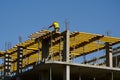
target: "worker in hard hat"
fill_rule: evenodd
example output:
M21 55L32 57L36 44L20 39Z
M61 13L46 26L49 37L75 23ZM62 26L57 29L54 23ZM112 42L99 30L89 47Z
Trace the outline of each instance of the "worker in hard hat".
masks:
M57 32L59 31L59 23L55 21L47 28L55 27L54 28L56 33Z

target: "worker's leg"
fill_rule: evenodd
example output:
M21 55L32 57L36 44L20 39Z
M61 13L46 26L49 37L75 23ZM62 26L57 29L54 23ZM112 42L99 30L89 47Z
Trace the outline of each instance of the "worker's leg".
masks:
M58 29L57 27L55 32L58 32L59 31L59 27Z
M56 34L57 30L55 27L55 32Z
M58 31L57 27L56 29L55 27L55 33L59 32Z
M59 30L59 28L55 28L54 32L55 31L56 34Z

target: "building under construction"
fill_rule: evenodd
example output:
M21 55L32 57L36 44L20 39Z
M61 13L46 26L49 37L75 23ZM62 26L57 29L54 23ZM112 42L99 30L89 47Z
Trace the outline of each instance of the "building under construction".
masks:
M0 76L1 80L120 80L120 47L119 42L120 44L120 38L113 37L96 34L87 33L83 32L71 32L67 30L63 32L59 32L55 33L54 31L45 30L41 30L30 35L28 40L25 41L15 45L14 47L7 50L3 51L0 52L0 56L3 60L4 58L4 63L0 65Z

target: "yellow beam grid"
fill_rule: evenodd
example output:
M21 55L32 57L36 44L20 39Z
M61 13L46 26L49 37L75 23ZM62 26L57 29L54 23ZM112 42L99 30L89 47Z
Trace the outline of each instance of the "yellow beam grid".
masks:
M72 32L70 35L70 50L71 58L75 56L77 57L83 55L81 54L86 54L94 52L98 50L98 49L100 50L105 48L104 42L109 42L113 44L116 44L120 42L120 38L111 37L107 36L100 35L98 34L94 34L82 32ZM12 48L8 50L6 50L6 52L11 54L12 60L12 71L15 71L16 69L17 50L17 46L22 46L24 47L23 54L23 67L24 67L28 64L30 64L38 61L38 44L37 40L40 36L40 39L44 39L45 39L51 36L50 31L42 31L42 34L41 32L39 33L35 33L30 36L32 38L28 40L19 44L18 44ZM60 51L62 55L63 53L62 54L63 50L63 43L64 45L63 39L62 32L61 35L55 36L57 34L53 34L52 47L50 45L49 50L49 55L52 55L54 60L59 60L60 58ZM43 59L41 58L42 50L41 52L42 48L42 44L41 40L40 41L40 59ZM61 39L61 43L60 41Z
M12 58L11 56L12 60L13 61L17 59L17 46L23 46L24 50L23 48L23 56L34 52L37 50L38 50L38 48L34 46L38 46L37 42L35 45L35 40L33 39L30 40L28 40L17 45L15 47L10 49L11 50L7 50L7 53L11 53ZM11 52L12 51L14 52Z
M51 31L47 30L42 30L37 32L36 32L30 35L29 37L33 39L40 38L38 37L43 37L44 35L48 36L49 35Z
M96 34L87 33L81 32L74 32L79 34L78 35L71 38L70 39L70 46L72 50L71 49L71 54L74 55L80 56L80 55L84 53L85 54L91 53L98 50L104 49L105 47L104 43L107 42L112 43L112 45L119 43L120 43L120 38L118 38L107 36Z

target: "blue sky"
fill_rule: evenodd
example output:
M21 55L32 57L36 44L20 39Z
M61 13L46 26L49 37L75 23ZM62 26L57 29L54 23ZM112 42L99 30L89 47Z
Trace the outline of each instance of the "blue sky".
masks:
M21 35L24 42L27 39L30 34L36 31L38 31L44 28L47 28L53 21L57 21L60 23L61 27L61 31L65 30L65 20L68 20L69 22L69 28L71 32L74 31L88 32L93 33L102 34L106 34L106 31L110 31L111 32L110 36L120 37L120 0L0 0L0 50L5 50L5 42L11 42L13 46L19 42L18 40L18 36Z

